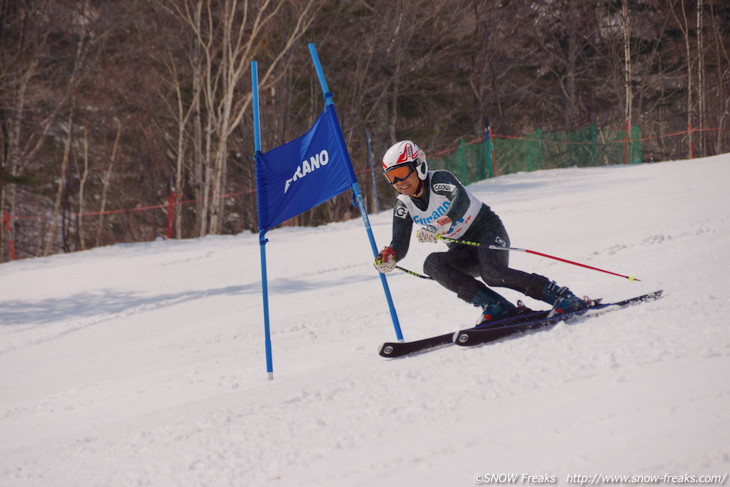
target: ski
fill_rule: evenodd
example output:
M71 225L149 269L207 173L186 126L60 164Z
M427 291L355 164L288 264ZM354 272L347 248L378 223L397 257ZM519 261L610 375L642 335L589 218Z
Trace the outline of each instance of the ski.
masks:
M454 343L461 346L471 346L496 341L500 339L524 332L548 327L557 323L586 313L590 311L599 310L611 307L620 307L635 303L643 302L657 299L661 296L663 291L659 290L654 292L620 301L609 303L599 303L592 305L587 309L573 312L557 314L536 319L525 322L502 325L495 323L491 326L478 329L473 328L462 330L454 334Z
M550 317L551 310L541 310L539 311L529 311L519 315L488 323L475 327L462 330L456 333L451 332L444 334L413 341L403 342L387 342L382 344L379 350L379 355L388 358L395 358L433 350L454 344L458 337L467 332L481 334L484 341L472 342L468 339L457 344L465 346L492 341L532 329L544 327L570 318L580 313L559 314ZM662 290L613 303L602 304L599 299L590 309L600 309L611 306L623 306L631 303L655 299L661 296Z
M383 357L390 358L399 357L453 344L453 339L454 331L443 335L435 336L413 341L403 342L385 342L380 348L379 355Z
M417 353L453 344L454 332L450 332L445 334L407 342L387 342L381 345L378 355L388 358L394 358ZM505 326L528 322L547 317L550 312L549 310L537 311L530 310L518 315L491 322L476 327L473 329L479 329L484 327Z

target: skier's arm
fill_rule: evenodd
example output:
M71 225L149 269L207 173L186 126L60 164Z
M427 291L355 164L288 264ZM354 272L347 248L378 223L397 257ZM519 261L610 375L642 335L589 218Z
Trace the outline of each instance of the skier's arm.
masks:
M404 259L408 252L413 224L412 218L405 204L398 199L395 204L393 212L392 240L390 246L395 250L396 262Z
M433 175L433 180L431 185L431 189L435 194L439 194L447 197L452 204L444 216L448 217L451 221L458 221L465 215L470 205L470 199L464 187L458 179L451 173L447 171L436 171Z

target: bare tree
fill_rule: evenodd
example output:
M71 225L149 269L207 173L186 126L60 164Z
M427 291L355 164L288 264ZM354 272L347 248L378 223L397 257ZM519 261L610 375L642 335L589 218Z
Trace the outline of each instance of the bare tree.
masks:
M198 76L193 80L192 100L188 102L183 94L185 80L181 79L174 59L168 57L165 64L169 74L168 80L175 95L175 106L168 109L174 114L177 127L177 135L175 143L175 175L173 189L177 201L181 200L184 193L185 181L185 159L188 152L188 142L190 135L189 123L191 116L199 111L199 99L201 95L201 87ZM175 234L178 239L183 238L183 212L179 208L175 215ZM196 65L195 57L198 52L193 52L192 64ZM195 20L199 19L199 8L195 13ZM193 154L194 160L201 160ZM162 101L167 101L164 96Z
M96 234L95 239L95 246L99 246L101 241L101 236L104 226L109 190L114 175L115 163L119 147L119 144L122 133L122 125L119 119L115 117L114 121L116 126L116 135L106 169L101 177L102 187L100 201L99 214Z
M68 169L70 164L71 154L71 150L74 140L74 125L73 110L70 110L66 126L68 130L64 145L64 148L58 181L50 229L46 235L42 253L43 257L49 255L53 249L56 241L59 223L61 216L61 207L63 199L67 189L68 181Z
M26 116L28 91L31 80L37 73L40 57L47 35L47 26L42 20L46 14L48 2L35 2L28 0L3 0L0 4L2 15L2 30L0 30L0 98L0 139L3 149L0 155L0 168L12 178L19 178L22 173L24 155L22 146L22 131ZM16 204L16 185L2 186L0 190L0 208L14 216ZM5 248L0 239L0 253Z
M631 29L628 5L628 0L622 0L622 18L623 30L624 52L624 74L625 96L625 127L626 133L625 140L625 144L628 144L630 126L632 126L632 104L633 100L632 87L632 74L631 51ZM627 154L625 151L624 162L627 162Z
M77 248L82 250L86 249L86 239L83 225L86 207L86 194L87 184L90 173L90 156L89 151L90 143L89 128L85 126L83 130L82 147L82 165L76 164L76 174L79 181L78 196L78 215L76 221Z
M287 54L302 37L314 19L318 6L315 0L285 2L269 0L258 2L247 0L224 0L220 3L209 0L168 0L165 5L182 23L191 34L193 40L184 71L192 74L193 95L184 101L178 90L177 117L178 121L177 168L176 186L181 190L184 150L183 142L190 117L194 118L192 136L200 138L192 144L201 159L202 164L193 170L193 187L198 188L196 196L201 202L196 226L198 235L221 232L231 136L240 125L251 102L250 88L246 82L250 61L262 53L268 57L268 65L261 79L262 91L273 84L286 67L281 65ZM296 20L285 33L275 53L266 53L263 39L274 20L288 10L296 12Z
M680 7L682 18L681 20L677 18L678 25L682 32L685 46L687 76L686 80L687 84L687 95L686 99L687 115L687 131L689 144L688 155L689 159L694 157L693 116L693 107L692 56L690 40L690 29L685 6L685 1L681 0ZM676 12L674 14L676 18Z
M706 95L705 80L705 58L704 35L704 0L697 0L696 13L697 61L698 63L697 69L698 81L697 85L698 119L699 128L706 128L706 120L705 99ZM703 157L707 153L705 143L706 138L703 131L699 131L699 143Z
M719 153L725 152L730 144L730 136L726 127L726 121L730 111L730 95L727 88L730 83L730 57L726 43L728 38L727 33L723 33L723 27L727 29L730 19L730 9L726 6L724 11L719 9L719 5L716 3L710 6L711 17L710 15L715 66L714 73L715 86L712 97L719 103L712 103L710 107L715 116L717 127L717 137L714 152Z

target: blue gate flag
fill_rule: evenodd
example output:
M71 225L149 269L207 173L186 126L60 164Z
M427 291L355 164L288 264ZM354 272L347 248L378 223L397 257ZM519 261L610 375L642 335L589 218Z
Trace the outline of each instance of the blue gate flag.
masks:
M266 153L261 152L258 88L258 70L256 61L251 61L252 94L254 141L254 154L258 192L259 241L260 245L266 365L269 380L273 380L273 358L270 325L266 255L267 231L273 227L336 196L348 188L352 188L354 202L360 211L374 257L379 254L362 196L334 106L314 44L309 43L309 48L325 101L325 109L312 128L304 135ZM385 275L379 273L392 319L397 339L403 342L403 337Z
M258 190L259 230L265 231L324 202L350 188L356 180L348 154L343 154L338 139L339 135L335 126L336 116L329 105L323 112L309 131L300 137L267 152L256 154L256 175Z

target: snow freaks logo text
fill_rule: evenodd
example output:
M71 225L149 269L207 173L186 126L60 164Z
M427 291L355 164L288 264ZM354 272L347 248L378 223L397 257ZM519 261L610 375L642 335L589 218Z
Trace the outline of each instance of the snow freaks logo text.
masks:
M287 179L285 184L284 193L288 192L291 183L295 182L321 167L326 166L329 161L329 152L325 149L319 153L304 160L303 160L294 173L291 178Z
M542 474L538 475L526 473L519 474L517 473L481 473L474 475L474 483L478 485L481 484L495 484L499 485L510 484L557 484L557 476L550 474Z

